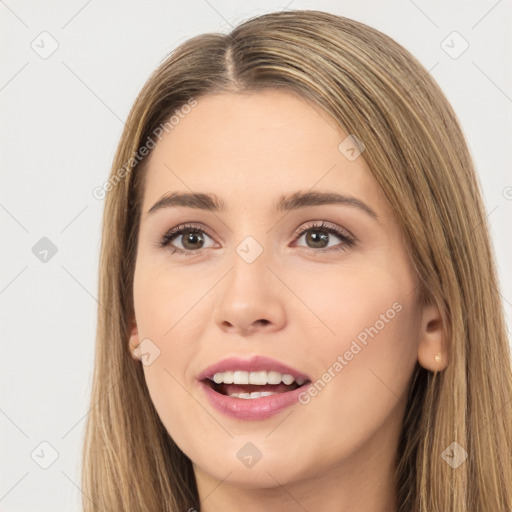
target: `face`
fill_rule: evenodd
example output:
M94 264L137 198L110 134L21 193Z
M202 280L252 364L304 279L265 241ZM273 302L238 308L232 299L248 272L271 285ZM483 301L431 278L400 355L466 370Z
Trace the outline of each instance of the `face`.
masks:
M247 488L273 487L307 480L377 466L378 471L390 464L396 449L408 385L424 339L422 311L418 310L418 282L406 255L403 239L392 211L366 165L363 152L359 157L345 134L325 112L291 92L268 90L250 94L221 94L199 98L197 104L155 147L147 167L134 281L135 322L131 342L141 343L143 368L151 399L170 436L191 460L199 480L219 481ZM202 208L162 201L159 207L151 208L170 193L210 193L216 201L202 200ZM257 398L230 397L260 390L265 394ZM217 373L218 384L201 379ZM223 203L224 209L211 209L214 202ZM344 197L333 203L333 193Z

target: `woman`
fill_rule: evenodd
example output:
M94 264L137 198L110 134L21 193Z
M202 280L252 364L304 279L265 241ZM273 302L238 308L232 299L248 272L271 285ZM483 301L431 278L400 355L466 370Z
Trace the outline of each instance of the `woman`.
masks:
M439 87L417 60L389 37L361 23L319 11L284 11L252 18L228 33L196 36L178 47L149 78L131 110L108 181L101 252L98 322L94 383L84 449L84 510L165 511L291 510L452 512L509 510L512 506L512 370L494 261L478 182L458 121Z

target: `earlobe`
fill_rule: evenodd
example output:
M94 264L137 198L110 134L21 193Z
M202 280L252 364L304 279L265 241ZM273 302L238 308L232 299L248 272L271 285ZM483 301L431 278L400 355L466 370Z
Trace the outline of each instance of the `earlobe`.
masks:
M419 337L418 360L421 366L432 372L444 370L448 365L448 350L444 332L444 322L441 314L436 304L432 304L425 307L422 312Z
M129 342L129 349L132 356L136 360L141 360L140 351L140 341L139 337L138 330L136 323L134 321L130 335Z

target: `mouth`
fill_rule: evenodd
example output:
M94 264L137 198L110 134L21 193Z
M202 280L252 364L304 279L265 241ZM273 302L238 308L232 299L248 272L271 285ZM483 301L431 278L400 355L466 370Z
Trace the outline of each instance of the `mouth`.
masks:
M264 420L295 404L300 400L300 396L311 383L310 377L274 359L265 356L252 354L249 358L243 357L229 357L203 370L197 377L198 384L208 403L216 410L229 417L244 421Z
M204 378L201 382L206 386L218 394L233 398L252 400L268 397L274 395L288 393L311 384L310 380L301 376L296 377L290 374L285 374L275 371L257 371L251 372L236 370L234 371L217 372L211 377Z

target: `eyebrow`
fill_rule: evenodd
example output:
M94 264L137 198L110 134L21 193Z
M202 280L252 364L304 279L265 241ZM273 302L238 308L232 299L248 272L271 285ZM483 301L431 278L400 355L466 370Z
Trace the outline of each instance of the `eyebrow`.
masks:
M378 217L375 211L362 201L354 197L330 192L321 192L299 191L287 196L282 195L274 205L274 211L277 213L294 210L306 207L326 205L345 205L355 207L365 212L377 221ZM173 192L165 195L158 200L147 212L148 215L162 208L184 207L216 212L223 212L227 209L225 203L214 194L208 193L197 193Z

